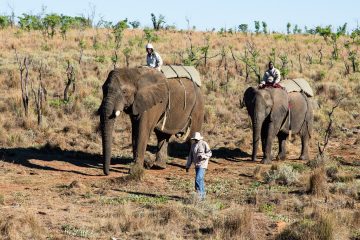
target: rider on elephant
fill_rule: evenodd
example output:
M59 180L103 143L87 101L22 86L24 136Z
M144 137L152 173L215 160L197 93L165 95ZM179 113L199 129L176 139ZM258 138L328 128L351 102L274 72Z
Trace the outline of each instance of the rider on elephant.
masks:
M161 65L162 67L163 63L161 56L158 53L154 51L153 45L150 43L149 42L146 46L147 55L146 59L147 63L147 66L153 68L157 69L159 72L161 69Z
M260 83L259 88L262 88L266 86L278 87L279 86L278 83L280 82L281 78L280 71L274 67L274 65L272 61L270 61L268 65L268 68L264 74L262 81Z

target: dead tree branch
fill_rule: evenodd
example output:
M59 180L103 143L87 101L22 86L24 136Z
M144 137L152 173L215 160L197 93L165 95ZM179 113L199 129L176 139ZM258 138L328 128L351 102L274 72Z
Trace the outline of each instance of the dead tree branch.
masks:
M14 48L15 52L16 60L17 61L20 74L21 87L22 95L22 101L25 112L25 116L28 117L29 96L28 90L29 78L29 64L31 63L28 57L25 57L22 59L19 58L16 48Z
M67 63L66 75L67 73L67 80L68 78L64 92L64 101L69 101L69 93L70 85L72 85L73 89L72 88L72 93L74 93L76 89L75 80L75 73L73 65L72 65L69 60Z
M339 105L341 101L342 101L344 97L343 97L339 99L338 99L334 106L333 106L331 110L328 114L329 121L326 129L322 146L321 145L319 141L318 144L318 156L322 159L324 155L324 153L329 142L329 140L333 132L333 115L335 110Z

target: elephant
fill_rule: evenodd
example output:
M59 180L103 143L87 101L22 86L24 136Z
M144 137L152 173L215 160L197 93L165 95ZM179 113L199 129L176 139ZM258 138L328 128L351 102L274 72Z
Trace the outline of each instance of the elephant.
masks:
M286 157L286 149L285 144L290 132L300 135L302 147L299 159L304 160L309 160L309 140L311 136L313 125L313 109L309 98L302 92L293 92L287 93L283 88L268 88L260 89L253 87L246 88L243 98L243 106L245 105L248 113L251 118L253 134L252 160L255 162L260 138L261 135L263 155L262 163L270 163L272 159L271 151L274 138L277 136L279 143L279 152L277 158L283 161Z
M111 71L102 87L103 93L103 98L98 112L100 116L100 127L102 140L103 158L103 170L105 175L109 174L110 163L111 159L112 135L115 119L123 112L130 116L132 131L132 148L134 161L137 166L143 168L144 164L144 157L146 150L148 141L152 132L155 132L157 139L156 158L155 162L150 162L150 166L154 165L162 169L166 167L167 148L170 137L175 134L184 136L186 131L190 137L193 133L200 131L204 120L204 103L201 89L191 79L181 78L166 79L165 75L154 69L143 67L136 67L134 68L123 68L115 69Z

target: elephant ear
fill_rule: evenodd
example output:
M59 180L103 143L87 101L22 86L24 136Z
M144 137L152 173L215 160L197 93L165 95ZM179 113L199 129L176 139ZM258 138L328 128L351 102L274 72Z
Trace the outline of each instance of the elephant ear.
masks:
M138 88L134 100L132 107L132 114L136 115L140 114L154 106L159 103L166 101L168 97L168 89L165 77L160 74L162 73L156 73L152 72L142 75L138 81Z
M288 109L289 104L288 97L288 96L286 92L280 89L272 89L271 91L272 103L273 105L271 110L270 117L271 121L279 121L280 118L282 122L282 120L286 116Z

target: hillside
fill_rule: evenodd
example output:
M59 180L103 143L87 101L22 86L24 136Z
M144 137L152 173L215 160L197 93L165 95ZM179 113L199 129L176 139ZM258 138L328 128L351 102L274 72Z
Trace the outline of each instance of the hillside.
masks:
M101 87L115 61L117 67L145 65L145 45L147 41L142 30L125 30L120 47L116 50L113 32L108 29L71 30L65 40L58 35L48 39L38 31L29 32L10 28L0 31L0 176L0 237L12 239L75 239L79 238L106 239L113 237L121 239L272 239L288 239L285 234L300 234L299 239L360 239L360 179L359 122L360 75L357 56L359 44L348 36L340 36L336 43L336 56L334 56L334 42L317 35L250 34L162 30L154 33L158 39L154 45L166 64L195 64L202 76L206 110L203 134L214 153L206 179L208 198L205 203L198 203L192 197L193 173L186 174L182 167L185 163L185 147L174 137L170 146L170 157L167 170L147 170L141 182L126 181L131 160L130 121L124 113L117 120L114 137L112 175L103 177L100 163L101 140L98 128L99 120L95 113L102 99ZM314 160L309 163L296 160L300 152L300 139L296 136L288 144L288 158L285 162L274 161L273 166L250 162L252 137L250 120L245 109L239 108L245 88L258 84L256 73L263 73L270 58L287 78L303 77L308 80L316 94L313 100L315 111L314 133L311 140L311 156ZM321 167L314 166L318 152L317 143L323 144L325 131L329 122L328 113L339 100L339 105L334 111L331 137L325 152L325 165ZM19 62L23 64L24 56L29 60L28 74L29 115L25 116L22 99ZM47 90L42 109L42 124L38 127L35 96L38 92L40 70L43 87ZM69 100L63 101L67 77L68 62L74 70L75 92L70 84ZM17 238L18 231L23 225L25 234ZM148 150L156 141L153 136ZM154 158L150 150L146 157ZM351 60L355 54L354 67Z

